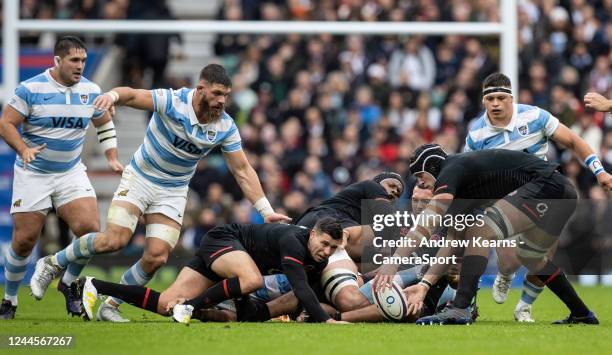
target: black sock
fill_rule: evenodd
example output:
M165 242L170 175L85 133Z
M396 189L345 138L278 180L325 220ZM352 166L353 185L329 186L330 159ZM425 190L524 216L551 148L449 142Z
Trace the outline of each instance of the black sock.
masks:
M542 270L534 273L566 306L570 309L572 315L579 317L586 316L589 312L588 308L576 293L575 290L562 270L550 261L549 260Z
M157 309L160 293L144 286L136 285L126 285L107 282L96 279L92 279L92 283L97 290L99 294L110 296L120 299L127 303L142 309L157 313Z
M486 268L488 262L488 258L480 255L467 255L462 258L462 262L458 290L452 303L454 307L465 309L470 305L477 292L479 280Z
M263 322L268 320L271 318L268 306L265 302L254 300L249 297L250 296L245 296L244 298L236 302L236 309L237 321L242 322Z
M435 284L430 288L426 295L423 303L425 307L420 316L430 315L436 312L437 305L448 284L448 281L446 277L443 277Z
M209 288L201 295L188 301L184 304L191 305L196 309L207 308L229 299L242 296L239 279L236 277L229 279L225 279Z

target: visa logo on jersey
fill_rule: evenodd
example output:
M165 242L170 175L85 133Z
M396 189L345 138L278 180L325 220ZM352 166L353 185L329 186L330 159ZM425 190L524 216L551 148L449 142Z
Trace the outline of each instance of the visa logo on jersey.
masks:
M177 148L185 151L192 154L198 154L198 155L202 154L203 150L198 148L193 144L188 142L176 136L175 136L173 141L173 145Z
M54 128L81 128L81 129L85 128L84 121L83 123L83 118L77 117L53 117L52 119L52 123Z

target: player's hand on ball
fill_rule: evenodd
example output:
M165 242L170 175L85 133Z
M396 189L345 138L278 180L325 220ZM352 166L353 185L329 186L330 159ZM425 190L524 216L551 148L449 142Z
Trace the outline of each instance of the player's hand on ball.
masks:
M344 321L338 321L331 318L326 321L327 324L351 324L350 322Z
M612 100L608 100L600 94L591 92L584 95L584 102L586 107L594 109L598 111L607 112L612 110Z
M35 160L37 154L38 154L46 148L46 143L36 147L29 147L21 152L20 156L24 163L24 169L31 161Z
M375 290L381 291L391 286L394 277L397 271L397 265L392 265L388 264L380 267L378 272L374 279L373 284Z
M600 186L607 192L612 191L612 175L611 175L606 172L604 172L597 175L597 180Z
M287 223L293 220L289 217L283 214L277 213L273 213L268 215L264 218L264 222L267 223Z
M425 298L428 291L424 285L417 284L407 288L403 291L407 299L408 305L408 315L418 315L421 311L423 307L424 303L423 302Z

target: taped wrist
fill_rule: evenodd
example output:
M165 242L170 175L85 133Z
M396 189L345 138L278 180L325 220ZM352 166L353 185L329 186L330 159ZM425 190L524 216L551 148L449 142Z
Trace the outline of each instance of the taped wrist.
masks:
M586 158L584 162L585 164L592 172L596 176L605 171L601 162L597 156L596 154L591 154Z
M98 140L100 144L104 151L113 148L117 148L117 143L116 132L115 127L113 121L110 121L96 128L97 130L97 134Z
M262 198L255 202L254 207L258 212L261 216L265 218L267 216L274 213L274 211L270 203L266 197L262 197Z

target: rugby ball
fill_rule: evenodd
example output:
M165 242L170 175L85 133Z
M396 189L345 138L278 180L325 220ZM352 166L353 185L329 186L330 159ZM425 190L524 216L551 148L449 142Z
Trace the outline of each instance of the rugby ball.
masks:
M379 312L388 320L398 322L403 321L407 318L408 312L407 301L401 287L394 281L391 286L381 291L372 290L373 298Z

